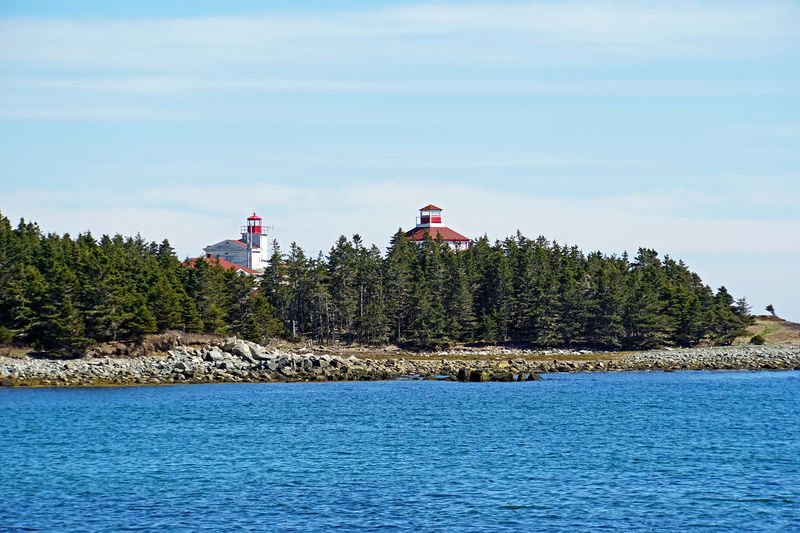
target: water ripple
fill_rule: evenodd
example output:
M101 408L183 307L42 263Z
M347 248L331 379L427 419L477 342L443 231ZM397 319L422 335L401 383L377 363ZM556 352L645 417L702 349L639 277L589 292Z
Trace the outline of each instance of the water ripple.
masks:
M467 384L426 381L354 383L235 385L55 390L0 389L0 531L490 531L795 530L800 529L800 443L796 429L799 425L800 372L677 372L548 376L543 382Z

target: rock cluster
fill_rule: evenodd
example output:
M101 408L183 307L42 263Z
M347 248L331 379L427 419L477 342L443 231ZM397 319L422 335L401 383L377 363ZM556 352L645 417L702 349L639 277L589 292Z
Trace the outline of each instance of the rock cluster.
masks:
M95 357L69 360L0 357L0 385L72 386L236 382L355 381L407 379L431 379L473 381L510 381L539 378L528 371L523 360L517 365L499 362L472 362L469 367L456 361L418 361L402 359L360 359L353 356L345 358L335 355L307 353L295 353L269 349L249 342L232 340L227 342L199 347L176 346L164 353L135 358Z
M409 379L431 379L473 382L538 380L541 373L572 372L707 370L737 369L758 370L781 370L800 369L800 346L744 346L686 349L667 349L627 354L595 354L591 360L545 360L519 356L513 359L501 360L492 359L464 360L455 358L429 359L365 359L307 352L296 353L278 350L235 339L197 347L177 345L168 350L141 357L88 357L72 360L0 357L0 385L73 386L234 382L355 381Z
M767 346L763 345L741 345L686 349L664 349L633 353L616 362L610 370L796 370L800 369L800 345Z
M489 356L499 356L510 355L527 357L550 356L573 356L590 355L596 353L601 353L596 350L586 349L575 349L553 348L546 349L535 348L497 346L471 347L469 346L461 346L461 347L430 353L423 352L422 355L435 356L460 357Z

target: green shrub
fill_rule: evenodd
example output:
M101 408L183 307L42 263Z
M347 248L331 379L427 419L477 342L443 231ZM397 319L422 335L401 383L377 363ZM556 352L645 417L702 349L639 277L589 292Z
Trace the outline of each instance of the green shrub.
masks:
M0 326L0 344L9 343L13 338L13 332L4 326Z
M751 338L750 343L756 345L762 345L766 343L766 339L760 334L757 334Z

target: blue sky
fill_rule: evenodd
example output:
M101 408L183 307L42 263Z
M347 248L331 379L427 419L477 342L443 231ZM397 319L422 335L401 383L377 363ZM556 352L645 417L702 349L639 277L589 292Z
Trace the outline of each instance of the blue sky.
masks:
M446 223L468 236L506 237L518 230L613 254L645 246L684 260L708 283L748 298L758 313L770 302L783 317L800 321L800 5L796 2L631 2L627 1L459 2L60 2L0 1L0 212L15 221L22 217L38 221L45 231L140 234L151 240L169 239L181 256L200 254L203 246L235 235L247 214L257 211L286 250L293 240L312 253L329 248L340 234L358 234L383 248L398 227L409 228L422 204L442 205Z

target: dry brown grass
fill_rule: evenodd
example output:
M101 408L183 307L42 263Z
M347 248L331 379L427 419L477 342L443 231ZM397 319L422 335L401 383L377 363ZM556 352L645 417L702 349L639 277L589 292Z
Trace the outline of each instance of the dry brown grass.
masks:
M748 336L738 338L733 344L747 344L754 335L761 334L765 339L767 345L800 344L800 324L787 321L780 318L765 315L755 316L757 323L747 328Z
M31 347L22 347L14 345L0 345L0 356L15 358L23 358L27 356L31 351Z

